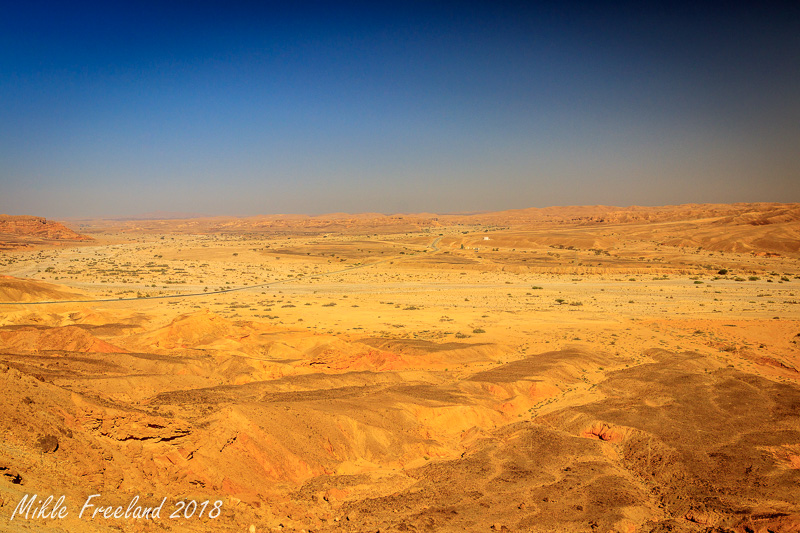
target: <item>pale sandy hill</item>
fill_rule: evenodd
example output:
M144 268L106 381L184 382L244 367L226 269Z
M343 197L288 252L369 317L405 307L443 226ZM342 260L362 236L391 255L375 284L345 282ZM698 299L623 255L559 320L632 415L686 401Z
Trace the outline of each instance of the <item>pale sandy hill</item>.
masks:
M536 224L574 225L617 224L668 222L742 216L746 214L770 212L779 209L798 209L797 204L759 203L739 203L735 204L687 204L668 206L632 206L628 207L606 206L558 206L543 208L530 208L477 214L465 216L454 215L446 217L447 222L476 223L514 226Z
M284 375L297 375L321 371L333 373L364 371L382 372L421 369L443 369L454 365L492 360L509 349L493 343L446 343L441 345L429 342L387 341L380 339L359 339L353 342L331 335L320 335L301 330L272 327L264 324L231 321L205 310L179 316L162 328L120 339L121 344L131 350L188 355L207 354L222 358L218 361L219 373L232 383L246 383L256 379L274 378Z
M715 225L709 224L693 229L689 229L681 236L677 231L674 236L663 239L663 243L669 246L688 247L696 247L714 251L746 253L762 253L766 252L781 253L797 253L800 249L800 223L791 221L760 224Z
M761 210L755 209L744 213L726 216L714 222L719 225L736 225L747 224L756 226L762 225L797 222L800 222L800 207L796 204L788 204L784 205L778 205Z
M238 335L232 322L206 310L199 312L179 316L166 326L146 335L142 339L160 347L191 346L213 342L220 338L227 338L233 336L242 337Z
M35 280L12 277L13 276L0 276L0 302L23 302L46 301L71 300L80 300L86 297L65 287Z

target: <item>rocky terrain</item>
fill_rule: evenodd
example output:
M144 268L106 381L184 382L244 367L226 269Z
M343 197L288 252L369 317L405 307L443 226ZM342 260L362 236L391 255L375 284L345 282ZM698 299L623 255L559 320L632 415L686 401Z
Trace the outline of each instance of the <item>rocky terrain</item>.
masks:
M739 204L650 208L577 207L475 215L279 217L234 220L84 221L79 227L96 240L59 247L45 245L0 253L0 428L0 529L11 531L229 531L787 532L800 531L800 257L796 205ZM82 504L95 493L99 505L127 507L134 497L151 508L167 497L163 513L154 519L78 517ZM68 516L9 519L25 495L65 497ZM168 518L179 502L195 502L191 512Z
M61 241L89 241L93 238L78 233L60 223L34 216L20 216L0 215L0 250L10 250L31 247L31 245L39 245Z
M673 246L697 246L723 251L742 251L755 250L763 252L800 251L800 207L796 204L758 203L737 204L690 204L660 207L640 207L586 206L535 208L486 213L436 215L427 213L390 215L377 214L277 215L244 218L228 217L209 217L154 219L94 220L75 221L86 233L188 233L221 234L276 233L299 234L380 232L385 233L417 232L421 230L462 226L490 230L517 228L533 234L544 231L555 243L561 239L552 231L557 228L572 230L583 227L583 232L589 234L602 228L644 225L649 235L667 234L664 243Z

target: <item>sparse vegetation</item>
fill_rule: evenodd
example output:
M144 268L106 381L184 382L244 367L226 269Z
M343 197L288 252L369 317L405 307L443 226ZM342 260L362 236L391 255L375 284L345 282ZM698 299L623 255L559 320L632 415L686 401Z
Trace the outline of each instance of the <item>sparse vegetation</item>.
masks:
M571 480L588 471L578 492L605 490L590 485L614 463L588 438L613 441L619 428L593 427L585 416L587 402L597 420L612 421L622 397L630 431L645 430L655 466L684 467L695 452L704 457L715 449L696 437L696 420L674 405L713 405L714 416L731 417L723 432L737 427L752 410L713 399L746 397L791 412L792 358L800 345L798 329L787 330L800 305L792 285L794 273L761 272L795 269L796 257L788 252L781 257L704 250L630 239L613 226L579 222L554 226L562 247L513 244L522 231L492 228L491 239L504 243L481 254L418 253L436 237L405 229L414 225L406 220L403 233L373 235L357 229L320 235L313 225L295 233L204 235L166 237L120 235L118 244L81 249L61 248L0 254L8 274L25 273L84 289L93 297L129 301L45 307L19 306L4 316L3 349L18 373L35 372L48 382L31 389L31 380L6 380L34 403L7 402L19 419L57 412L45 393L61 387L70 395L85 395L87 365L100 378L105 364L134 361L135 387L93 378L90 402L119 403L137 424L116 417L122 437L142 430L149 439L172 438L190 423L192 437L175 436L176 449L190 451L196 443L211 443L212 456L238 453L247 464L260 464L249 455L283 427L299 438L284 442L301 461L322 454L334 469L338 459L359 457L350 438L352 428L364 428L375 465L399 446L405 463L426 483L450 483L453 465L492 475L461 479L482 503L494 504L493 489L514 505L537 506L537 519L553 511L551 488L591 526L584 500L572 498L539 472L540 455ZM372 481L388 482L369 467L354 476L320 475L285 499L298 498L354 530L365 530L355 509L384 512L357 500ZM7 339L16 334L62 333L62 324L78 335L97 335L132 352L118 355L63 350L11 353L15 346L37 346L32 339L14 344ZM133 470L140 456L125 457L126 449L76 423L81 443L100 438L98 449L87 445L85 453L101 462L103 451L114 445L114 460ZM766 422L735 442L747 447L745 458L760 457L759 438L773 429ZM434 229L447 236L439 246L453 250L462 238L470 243L485 227L470 227L471 237L462 237L461 226ZM566 434L588 461L576 461L547 447ZM400 497L382 514L403 523L407 489L398 486ZM727 390L728 363L755 385ZM324 498L351 487L358 484L343 505L351 519ZM427 507L408 524L421 529L442 517ZM755 466L747 479L766 491L777 477L763 475ZM663 429L636 417L654 410L670 418ZM591 235L613 251L567 246ZM369 254L376 259L369 267L353 271L335 263L346 259L350 267ZM736 474L724 488L729 499L746 486ZM471 442L492 435L490 454L480 454ZM181 494L213 489L173 480ZM749 464L730 456L731 472L741 474ZM75 448L65 435L55 463ZM286 529L306 527L297 520L279 516ZM639 231L678 231L654 223ZM480 469L483 460L497 461L498 471ZM698 507L711 508L716 500L705 494ZM650 348L664 350L662 358L642 355ZM240 427L256 428L244 442ZM646 464L648 449L631 459ZM452 529L467 528L453 514ZM209 454L198 465L217 466ZM279 461L284 451L267 446ZM408 254L392 268L389 259ZM152 299L185 293L193 297ZM536 379L547 385L530 391ZM258 480L259 468L244 481ZM748 275L766 282L748 284ZM659 233L655 242L673 238ZM459 461L466 444L471 451Z

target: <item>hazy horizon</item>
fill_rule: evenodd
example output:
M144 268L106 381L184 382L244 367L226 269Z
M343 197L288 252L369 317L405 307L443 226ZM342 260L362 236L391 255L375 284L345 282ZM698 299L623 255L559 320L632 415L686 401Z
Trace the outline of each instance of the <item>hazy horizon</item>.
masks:
M31 2L8 7L0 26L0 213L40 215L49 218L133 217L158 211L227 216L274 214L472 212L566 205L657 206L689 203L800 202L800 5L728 6L615 7L577 4L405 3L389 6L350 2L338 4L215 3L129 4Z
M594 207L599 208L611 208L625 210L640 208L644 209L653 208L675 208L692 205L701 206L751 204L780 204L793 205L799 202L766 202L695 203L651 205L642 204L622 205L595 204L571 205L552 205L540 207L515 208L496 210L480 210L447 212L421 211L386 212L378 211L329 211L316 213L310 212L270 212L247 214L228 214L224 213L216 214L160 211L125 215L104 214L89 216L78 215L74 216L54 217L41 214L20 213L19 214L0 212L0 216L37 216L53 221L76 222L99 220L117 221L138 220L169 220L219 218L295 217L309 217L323 218L327 216L346 215L358 216L373 215L390 217L391 216L466 216L499 213L510 211L520 211L528 209L562 209Z

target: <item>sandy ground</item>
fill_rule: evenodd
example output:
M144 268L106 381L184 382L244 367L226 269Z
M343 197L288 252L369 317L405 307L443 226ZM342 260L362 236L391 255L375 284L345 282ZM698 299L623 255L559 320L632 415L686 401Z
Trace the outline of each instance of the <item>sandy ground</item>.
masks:
M725 238L748 228L715 226L715 219L688 230L686 221L531 229L457 225L398 232L268 232L196 234L97 230L89 242L0 253L0 320L3 443L0 452L0 520L9 531L595 531L800 531L800 254L738 249ZM127 504L135 494L148 501L222 501L218 518L78 519L78 510L89 494L101 494L108 504ZM23 494L65 495L71 507L67 518L9 519ZM756 242L761 233L737 241Z

